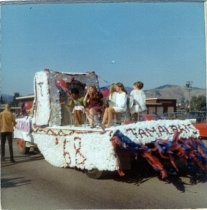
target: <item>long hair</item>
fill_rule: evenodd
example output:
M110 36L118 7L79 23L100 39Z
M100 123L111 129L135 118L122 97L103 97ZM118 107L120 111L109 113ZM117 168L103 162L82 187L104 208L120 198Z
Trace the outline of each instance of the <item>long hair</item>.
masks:
M114 83L112 83L109 90L109 95L112 95L115 91L116 93L116 89L115 88L116 84Z
M92 99L101 98L101 94L102 95L98 90L96 86L97 85L91 85L88 87L93 89L93 92L89 92L88 97L86 98Z
M117 82L119 83L116 83L116 86L120 87L122 91L126 93L127 95L127 92L124 86L121 82Z

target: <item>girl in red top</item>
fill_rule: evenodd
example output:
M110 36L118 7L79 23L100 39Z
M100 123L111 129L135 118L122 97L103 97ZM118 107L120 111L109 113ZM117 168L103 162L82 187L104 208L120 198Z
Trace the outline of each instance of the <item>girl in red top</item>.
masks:
M85 110L87 119L88 119L90 127L93 128L95 127L94 122L94 116L97 114L102 112L103 104L103 96L97 89L95 85L90 85L88 89L86 94L84 98L84 104L86 108Z

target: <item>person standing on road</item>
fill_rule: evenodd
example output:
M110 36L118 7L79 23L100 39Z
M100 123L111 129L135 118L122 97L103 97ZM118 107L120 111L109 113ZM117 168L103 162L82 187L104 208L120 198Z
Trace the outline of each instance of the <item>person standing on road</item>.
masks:
M9 104L7 104L6 103L5 108L0 114L0 124L1 142L1 160L3 161L5 158L5 147L6 139L8 140L10 155L10 160L12 163L16 163L15 162L13 155L13 128L15 125L16 124L15 117L11 111L11 108Z

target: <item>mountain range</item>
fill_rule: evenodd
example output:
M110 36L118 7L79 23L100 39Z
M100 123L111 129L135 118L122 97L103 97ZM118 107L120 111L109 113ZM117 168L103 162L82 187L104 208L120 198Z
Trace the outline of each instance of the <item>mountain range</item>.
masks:
M206 96L206 89L202 88L192 87L191 91L184 86L173 85L165 84L167 85L160 86L153 89L144 90L145 93L147 98L153 98L172 99L176 99L178 103L179 102L189 100L189 97L202 95ZM2 98L7 102L11 102L13 100L13 96L6 94L2 94ZM129 87L128 87L126 87L128 94L133 89Z
M167 84L167 85L160 86L156 88L147 90L144 91L146 95L147 98L153 98L172 99L176 99L178 103L179 102L189 100L189 97L202 95L205 96L206 96L206 89L199 88L195 87L193 87L190 89L184 86L172 85Z

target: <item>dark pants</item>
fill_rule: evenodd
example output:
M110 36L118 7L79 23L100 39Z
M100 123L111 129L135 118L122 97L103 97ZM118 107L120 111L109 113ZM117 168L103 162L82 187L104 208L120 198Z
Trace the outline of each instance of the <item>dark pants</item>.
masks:
M1 157L4 158L5 156L5 147L6 139L8 140L10 155L10 160L14 160L13 155L13 132L2 132L1 135Z

